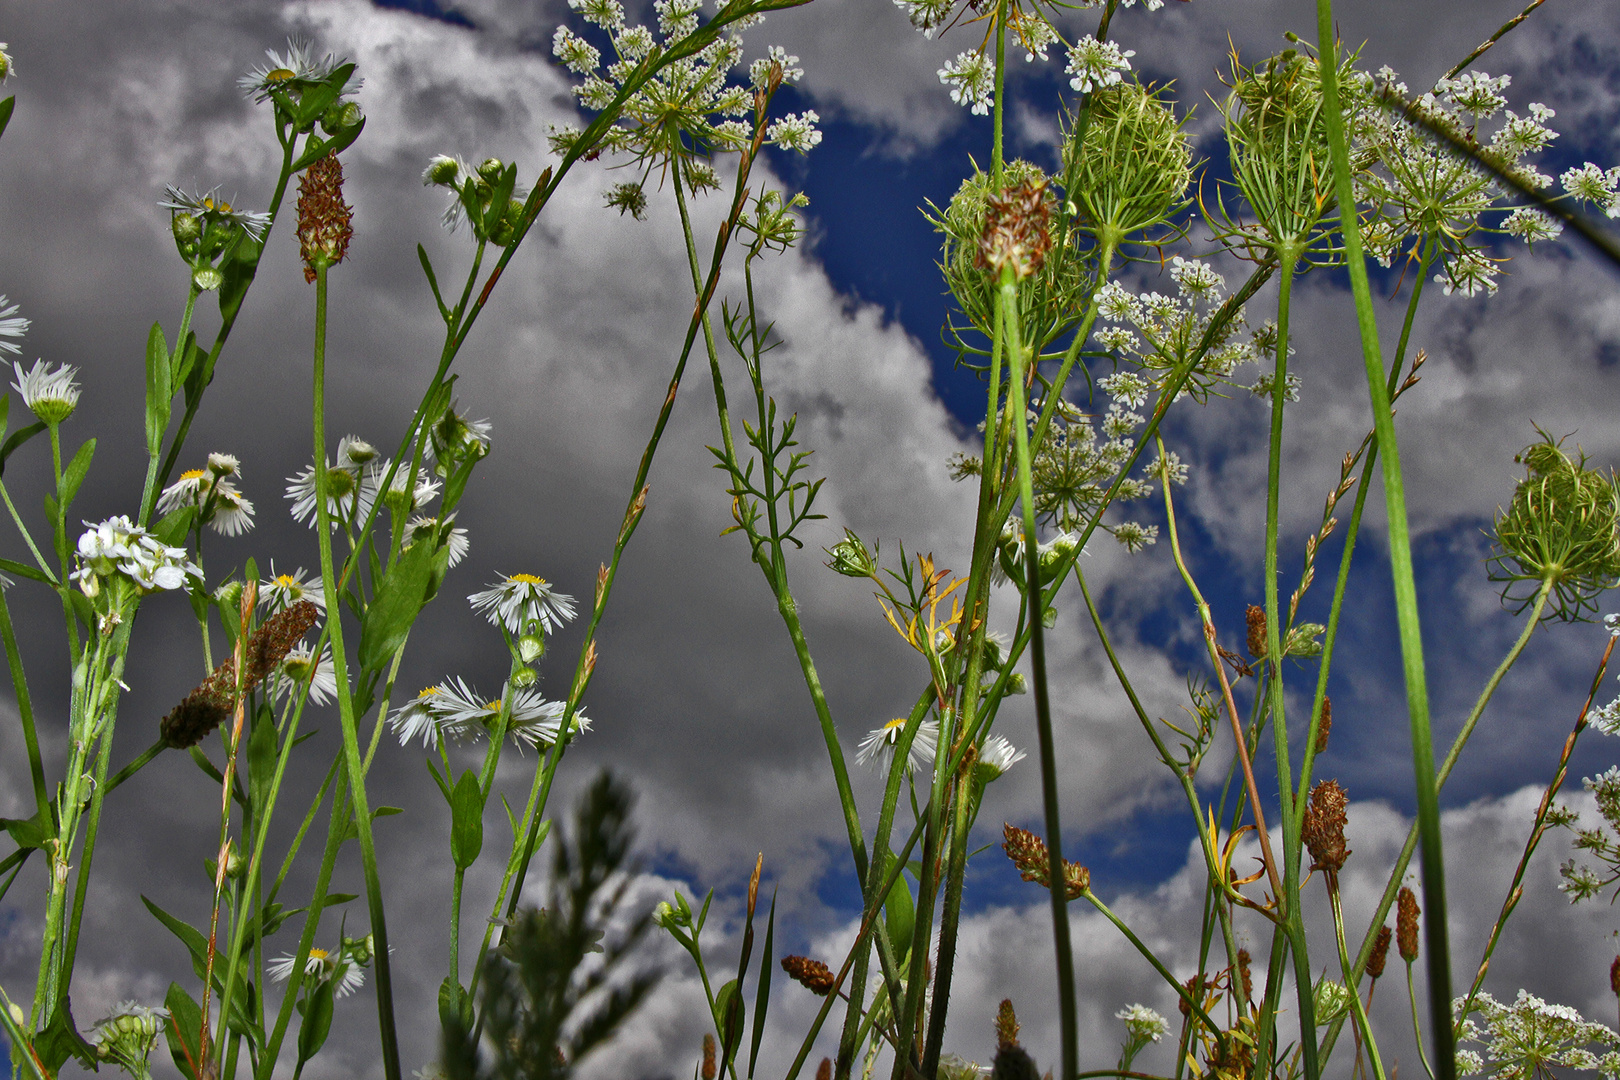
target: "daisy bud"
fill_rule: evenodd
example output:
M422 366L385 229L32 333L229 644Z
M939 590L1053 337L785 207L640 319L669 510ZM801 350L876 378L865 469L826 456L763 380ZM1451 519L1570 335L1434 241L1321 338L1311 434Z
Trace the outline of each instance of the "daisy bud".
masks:
M518 651L521 662L525 664L532 664L543 656L546 648L544 636L540 635L529 634L521 637L518 643Z
M352 101L338 101L328 108L321 118L321 126L329 136L356 126L363 118L363 114L358 104Z
M346 256L352 233L352 209L342 198L343 170L335 152L309 166L300 181L300 195L298 201L298 232L307 282L315 282L317 266L330 266L341 262Z
M193 244L200 239L203 231L202 215L179 212L175 212L172 217L171 227L174 238L183 251L186 245Z
M504 163L498 158L490 157L481 162L476 170L478 176L489 184L493 184L498 181L504 168Z
M1410 963L1418 957L1418 917L1421 912L1413 892L1409 887L1401 887L1397 899L1397 923L1396 936L1398 951L1403 960Z
M538 674L530 667L520 667L510 678L510 684L516 689L526 689L535 685L538 681Z
M208 292L219 288L223 282L223 273L216 268L210 266L199 268L193 272L192 279L193 286L200 292Z
M8 1012L15 1024L22 1025L26 1023L26 1016L22 1009L15 1003L9 1003Z
M430 161L422 176L424 185L454 186L461 172L461 165L455 158L444 155L436 155Z

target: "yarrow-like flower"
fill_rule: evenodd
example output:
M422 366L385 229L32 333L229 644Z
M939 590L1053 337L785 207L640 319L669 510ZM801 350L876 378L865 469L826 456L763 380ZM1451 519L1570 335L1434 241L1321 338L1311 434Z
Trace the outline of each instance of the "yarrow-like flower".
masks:
M1610 1078L1620 1074L1620 1054L1615 1048L1620 1039L1608 1026L1585 1020L1575 1008L1547 1002L1521 989L1511 1006L1497 1001L1488 993L1480 990L1469 1015L1461 1018L1458 1045L1468 1042L1485 1044L1483 1057L1475 1051L1458 1049L1456 1070L1464 1075L1483 1074L1502 1080L1534 1080L1552 1076L1553 1067L1597 1071ZM1453 1014L1460 1013L1466 999L1460 997L1453 1002Z
M574 598L558 592L544 579L530 574L508 575L487 590L468 596L474 609L485 613L490 623L501 626L514 636L532 633L532 624L537 624L545 634L575 617Z
M994 62L983 49L963 53L937 72L941 83L949 87L952 101L958 104L969 106L973 115L987 115L994 103Z
M20 353L20 347L6 339L23 337L31 323L30 319L16 315L19 308L17 304L8 303L8 299L4 294L0 294L0 352Z
M1100 41L1090 36L1083 36L1069 49L1066 73L1074 76L1070 81L1071 89L1083 93L1089 93L1122 81L1124 71L1132 70L1129 58L1135 55L1135 50L1122 50L1114 41Z
M93 598L99 593L101 582L120 574L133 581L142 591L171 590L183 587L188 577L201 581L202 571L187 560L185 550L163 544L125 516L120 515L108 519L98 525L85 524L88 529L79 539L77 546L79 569L71 575L86 595Z
M1163 1016L1154 1010L1142 1004L1134 1004L1115 1013L1115 1018L1123 1021L1131 1038L1158 1043L1169 1030L1169 1024Z
M12 385L22 396L28 408L41 420L49 424L60 423L72 414L79 398L80 389L74 381L77 369L66 364L54 369L48 368L43 360L38 360L26 374L19 361L13 363L16 380Z
M870 732L859 745L856 762L885 774L889 771L894 751L908 718L899 717ZM907 768L911 770L931 765L936 755L939 726L937 720L925 720L920 722L908 753Z

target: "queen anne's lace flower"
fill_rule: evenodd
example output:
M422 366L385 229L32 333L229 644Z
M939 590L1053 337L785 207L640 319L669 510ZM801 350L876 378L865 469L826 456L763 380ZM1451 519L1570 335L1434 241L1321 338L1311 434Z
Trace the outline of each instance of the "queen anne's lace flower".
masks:
M983 50L962 53L938 71L940 82L949 87L952 100L958 104L969 106L974 115L987 115L994 102L994 62Z
M1588 161L1579 169L1569 169L1560 176L1561 185L1567 193L1579 200L1592 203L1611 218L1620 217L1620 183L1620 166L1605 171Z
M807 110L801 114L788 114L773 122L767 129L766 135L767 141L783 149L806 153L822 141L822 133L814 127L819 121L819 115L813 110Z
M1122 50L1114 41L1098 41L1095 37L1084 36L1070 48L1065 72L1074 76L1070 82L1071 89L1084 94L1122 81L1123 72L1131 70L1129 58L1135 55L1134 50Z
M1475 999L1472 1012L1462 1020L1458 1043L1473 1042L1486 1043L1484 1057L1472 1051L1458 1052L1458 1073L1488 1075L1499 1080L1531 1080L1552 1075L1553 1067L1602 1071L1605 1076L1614 1076L1616 1060L1613 1049L1620 1040L1608 1026L1587 1021L1573 1007L1549 1003L1521 989L1512 1005L1501 1003L1482 990ZM1458 998L1453 1003L1453 1013L1460 1012L1466 999Z

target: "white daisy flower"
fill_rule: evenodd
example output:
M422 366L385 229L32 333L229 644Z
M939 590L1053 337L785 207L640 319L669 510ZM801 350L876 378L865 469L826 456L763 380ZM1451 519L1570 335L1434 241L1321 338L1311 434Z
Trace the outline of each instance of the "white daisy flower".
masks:
M176 186L168 185L165 190L166 200L158 202L160 207L176 213L200 215L206 224L218 222L241 228L253 240L261 240L272 219L268 213L238 209L218 195L219 187L200 194L189 194Z
M353 436L345 436L339 444L336 462L328 462L328 511L334 521L363 520L369 515L378 494L382 473L387 463L373 446ZM308 523L312 529L318 517L316 510L316 468L312 465L289 479L285 495L292 503L291 512L295 520Z
M453 401L432 427L427 450L429 460L457 459L468 456L484 457L488 452L493 424L487 419L473 420L458 411L458 403Z
M459 729L453 732L446 732L441 699L448 694L445 686L431 686L424 689L414 698L392 714L388 721L390 727L398 736L402 746L419 737L425 747L432 748L436 739L447 734L459 735Z
M981 745L978 757L978 763L989 768L994 773L988 778L993 780L1000 777L1014 764L1028 756L1022 751L1017 749L1001 735L993 735Z
M413 483L409 468L402 466L395 472L384 501L391 511L398 514L407 514L424 506L438 494L442 482L430 478L424 470L418 469Z
M501 625L514 636L529 633L531 622L537 622L546 634L575 616L573 596L556 592L544 579L526 573L508 576L485 591L470 595L469 600L475 610L484 611L491 624Z
M317 575L306 579L306 571L301 567L290 574L276 574L271 562L271 578L259 582L259 602L264 605L267 614L274 614L290 607L302 600L307 600L315 604L318 609L325 612L325 599L322 579Z
M208 470L216 476L223 478L240 477L240 460L234 455L216 452L208 454L207 463Z
M316 706L325 705L337 696L337 682L330 643L324 647L318 660L314 657L313 646L300 643L288 652L281 665L285 679L277 680L274 696L279 700L283 692L295 693L298 688L313 677L309 684L308 701Z
M16 354L20 352L20 348L5 338L20 338L25 334L31 323L29 318L17 316L18 305L8 303L7 297L0 293L0 351Z
M52 371L42 360L37 360L34 366L25 374L19 361L13 363L17 381L11 385L23 396L26 405L39 419L48 423L60 423L72 414L79 398L80 389L74 381L77 369L66 364Z
M158 512L165 515L186 506L197 508L202 521L219 533L230 536L240 535L252 527L253 503L246 498L224 477L229 474L217 472L211 468L187 470L161 494L158 504Z
M311 42L290 38L285 55L266 49L267 63L262 63L238 79L238 88L257 103L268 100L272 91L279 89L297 89L297 83L322 83L339 67L348 62L329 53L323 57L315 56ZM342 89L342 95L354 94L364 84L361 79L351 76Z
M467 528L451 527L449 534L448 544L449 552L448 567L455 567L466 555L470 547L470 541ZM419 516L410 521L407 543L415 541L421 534L435 530L439 527L439 520L435 517ZM449 521L455 520L453 514Z
M341 949L335 954L318 947L312 947L304 967L304 974L323 982L336 978L335 997L346 997L364 984L364 971L343 954ZM296 955L283 954L267 963L267 969L273 981L284 982L291 976L296 964Z
M856 762L885 774L889 771L894 749L907 722L908 717L899 717L872 731L859 745ZM913 769L932 764L936 751L938 736L938 721L925 719L919 726L908 753L908 768Z

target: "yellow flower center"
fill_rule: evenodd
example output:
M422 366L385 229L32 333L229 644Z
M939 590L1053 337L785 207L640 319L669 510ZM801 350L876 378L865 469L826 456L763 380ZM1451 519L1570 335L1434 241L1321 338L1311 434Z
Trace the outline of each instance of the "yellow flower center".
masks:
M327 959L329 955L328 951L318 947L311 947L309 955L310 960L323 961Z
M282 82L296 78L296 74L293 70L286 68L277 68L267 73L264 77L264 82L269 83Z
M497 715L501 712L503 705L503 701L499 699L486 703L485 710L492 715Z
M884 725L883 729L885 732L901 728L906 724L908 717L897 717Z
M205 210L226 214L233 213L233 208L226 200L219 200L217 201L212 198L205 198L203 201L203 206Z
M537 585L547 585L546 579L525 573L508 576L507 583L515 583Z
M181 481L196 480L202 479L206 475L205 470L199 469L191 469L183 472L180 477Z
M431 686L424 689L419 693L418 698L425 698L438 695L442 692L438 686Z
M272 581L275 587L286 589L295 593L302 594L302 589L300 584L291 574L283 574L278 576Z

